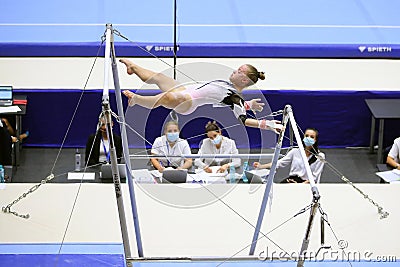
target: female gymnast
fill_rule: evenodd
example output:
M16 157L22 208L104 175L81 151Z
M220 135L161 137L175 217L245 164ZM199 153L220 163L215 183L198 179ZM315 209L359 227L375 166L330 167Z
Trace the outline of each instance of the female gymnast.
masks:
M126 59L122 59L119 61L126 65L128 75L136 74L143 82L150 84L156 84L163 93L153 96L142 96L134 93L128 90L123 91L123 94L129 98L129 106L138 105L151 109L161 106L174 110L180 114L186 115L195 111L197 107L207 104L229 106L237 118L245 125L251 127L270 130L278 132L282 129L282 125L277 121L259 120L247 118L246 111L250 109L260 111L263 109L264 103L257 102L262 99L254 99L246 102L239 94L247 87L256 83L258 79L265 80L264 72L259 72L254 66L247 64L240 66L237 70L233 72L229 78L230 82L222 80L216 80L204 83L188 84L183 85L177 83L177 81L161 73L157 73L141 67Z

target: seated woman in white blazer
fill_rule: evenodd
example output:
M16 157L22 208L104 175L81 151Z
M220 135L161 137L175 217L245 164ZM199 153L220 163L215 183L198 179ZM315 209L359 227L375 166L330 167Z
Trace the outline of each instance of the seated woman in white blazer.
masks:
M220 128L214 120L213 122L208 122L205 130L207 137L203 140L198 153L200 154L239 154L238 150L236 146L235 141L227 137L223 136ZM241 163L241 159L239 158L230 159L216 158L208 158L202 159L200 158L195 160L195 165L200 168L209 173L213 172L210 166L220 166L217 171L218 172L222 173L229 169L232 165L236 168L240 167Z

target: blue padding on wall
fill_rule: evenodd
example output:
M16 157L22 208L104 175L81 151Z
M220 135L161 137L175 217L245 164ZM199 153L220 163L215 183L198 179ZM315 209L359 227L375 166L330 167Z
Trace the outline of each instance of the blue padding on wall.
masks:
M40 90L16 90L16 94L27 95L27 113L23 118L23 127L22 131L29 130L30 135L25 144L27 146L52 147L59 147L62 143L76 108L76 115L71 124L69 132L65 140L64 147L84 147L89 135L95 132L97 125L97 121L102 109L101 103L102 99L102 91L98 90L92 91L93 90L86 91L82 94L81 90ZM110 91L110 106L113 111L117 110L114 91ZM119 132L119 127L114 127L114 131Z
M395 44L303 44L265 43L261 44L243 43L210 43L206 44L202 43L181 43L177 53L177 57L187 57L238 58L304 58L400 58L400 45ZM99 54L100 40L97 42L81 42L59 43L0 43L0 57L93 57ZM115 45L118 57L173 57L173 44L169 43L140 43L116 42ZM104 45L100 51L100 55L104 55Z
M278 108L287 104L292 105L295 117L298 124L303 130L308 127L313 127L318 129L320 133L320 138L319 142L321 147L364 147L369 146L371 119L371 114L365 102L365 99L374 98L400 98L400 92L366 91L269 91L265 93L267 98L270 102L271 107ZM384 141L386 146L392 143L395 137L400 136L400 132L399 121L393 120L386 120ZM378 137L376 132L375 137Z
M372 98L400 98L400 92L364 91L307 91L285 90L265 90L263 93L273 111L282 110L286 104L292 105L295 117L298 124L303 131L306 127L316 127L320 132L320 146L325 147L369 146L369 141L371 118L370 111L365 103L365 99ZM30 130L30 137L25 141L25 146L56 147L60 146L62 142L81 94L82 90L41 90L16 90L16 94L27 95L28 102L27 113L23 118L23 131ZM101 111L101 104L102 92L98 90L90 90L83 94L74 119L71 125L69 133L65 140L64 147L84 147L88 136L95 131L98 117ZM146 126L146 137L151 143L160 134L162 125L170 110L159 108L151 116L152 123ZM399 120L385 120L385 145L389 145L395 137L400 136ZM184 137L192 136L191 129L199 127L204 130L204 121L199 121L199 125L195 127L185 127ZM115 97L114 92L110 90L110 101L112 110L116 111ZM256 138L250 138L252 147L260 147ZM247 99L254 98L255 94L249 91L243 96ZM143 143L137 144L129 143L131 147L143 148ZM240 140L236 140L239 147L243 145ZM114 131L119 132L119 127L114 126ZM250 130L246 131L251 135L256 133ZM196 147L199 140L190 145ZM155 94L157 91L149 91L148 94ZM126 107L126 98L122 98Z

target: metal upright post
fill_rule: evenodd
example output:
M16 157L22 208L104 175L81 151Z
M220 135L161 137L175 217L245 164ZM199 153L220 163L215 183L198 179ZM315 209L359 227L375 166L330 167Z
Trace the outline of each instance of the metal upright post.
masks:
M378 143L378 154L377 159L378 163L376 164L382 164L383 162L382 157L383 159L383 155L382 153L383 149L383 145L384 127L384 119L380 118L379 121L379 126ZM386 163L386 159L384 159L385 161Z
M144 257L142 244L140 227L135 194L135 190L131 170L132 170L126 129L124 112L123 107L117 66L113 34L111 37L111 61L112 69L115 91L117 107L120 124L120 128L123 147L123 152L125 161L130 197L131 206L133 217L138 255L140 257Z
M106 122L106 126L107 134L109 142L109 149L111 165L113 180L115 191L120 223L120 227L122 236L125 258L131 257L131 254L127 227L126 220L124 204L119 172L116 152L111 124L112 122L111 116L111 112L109 100L109 78L110 56L111 44L112 28L112 24L106 24L106 43L105 54L104 77L104 82L103 95L102 100L103 112ZM126 259L125 262L126 265Z
M176 79L176 73L177 55L178 48L177 43L177 2L178 1L174 0L174 29L173 34L174 44L173 49L174 57L174 61L173 68L174 66L173 74L173 78Z
M276 146L271 167L267 184L264 194L257 222L250 249L249 255L254 255L256 245L267 203L269 194L275 173L278 159L282 144L282 142L288 119L290 124L297 143L299 147L304 166L306 170L308 179L310 184L313 197L313 203L311 208L309 221L307 227L306 234L301 247L299 260L297 266L302 267L304 264L304 259L303 255L307 250L313 222L317 210L319 206L319 202L320 196L314 180L314 177L311 171L305 152L304 148L302 144L302 140L298 131L296 122L294 118L291 106L287 104L284 111L282 123L283 123L283 128L279 136Z
M319 206L320 205L318 200L314 199L311 207L310 214L306 230L306 233L302 243L297 264L297 267L303 267L306 256L306 254L308 247L312 228L314 219L315 219L316 212Z
M272 163L264 193L257 222L253 236L249 254L250 256L254 255L255 250L263 219L265 212L266 207L273 182L274 177L276 172L277 163L280 153L282 145L284 135L286 127L288 121L287 110L289 106L286 106L284 111L282 120L283 128L279 135L276 145L273 157Z
M306 170L308 180L311 188L312 194L314 199L318 199L320 198L319 193L314 180L314 177L311 170L309 163L308 165L308 160L305 153L305 150L303 146L302 139L300 136L294 116L292 110L293 109L289 106L287 109L288 114L296 140L303 161L304 167Z
M300 152L307 175L308 180L310 185L313 199L312 200L313 202L311 208L309 220L307 225L305 237L304 237L300 251L298 260L297 267L303 267L305 259L305 254L308 248L311 231L316 212L319 206L319 201L320 197L319 192L314 180L314 175L313 175L305 153L305 150L298 130L296 126L297 125L291 108L289 108L288 113L290 121Z

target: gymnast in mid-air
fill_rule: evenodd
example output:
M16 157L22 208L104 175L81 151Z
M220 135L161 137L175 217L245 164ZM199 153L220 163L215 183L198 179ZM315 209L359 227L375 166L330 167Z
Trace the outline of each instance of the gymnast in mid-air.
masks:
M119 59L126 66L128 75L136 74L143 82L150 84L155 84L161 89L162 93L152 96L144 96L136 94L128 90L123 91L124 95L129 98L129 106L137 105L151 109L161 106L174 110L178 114L186 115L195 111L197 107L207 104L228 106L243 125L256 128L271 130L277 132L281 132L282 126L278 121L270 120L258 120L247 117L245 110L262 111L264 104L260 99L253 99L249 101L245 101L239 94L246 88L256 83L259 79L264 80L265 76L264 72L259 72L254 66L247 64L241 66L230 75L229 81L217 80L206 82L190 84L180 84L175 80L161 73L157 73L139 66L126 59Z

